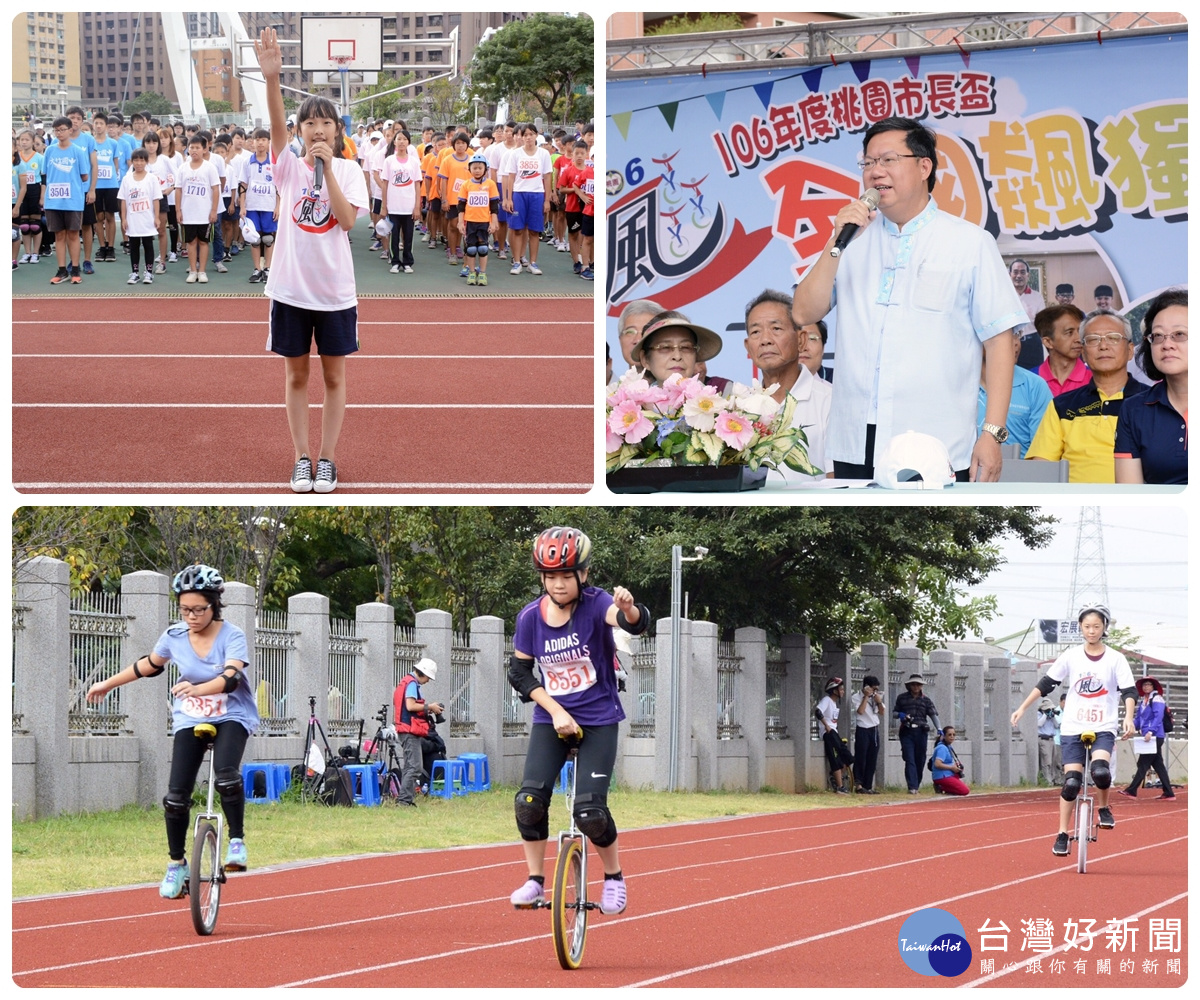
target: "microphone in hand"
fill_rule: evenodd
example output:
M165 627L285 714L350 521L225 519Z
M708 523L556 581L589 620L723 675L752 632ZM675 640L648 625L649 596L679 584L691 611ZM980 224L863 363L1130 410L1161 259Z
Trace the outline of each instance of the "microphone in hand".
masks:
M319 192L322 186L323 180L323 161L318 158L314 158L314 172L313 193L315 194Z
M837 259L846 248L860 228L856 223L846 223L840 232L834 246L830 251L830 256ZM874 188L868 188L858 199L867 206L868 210L873 211L879 206L879 192Z

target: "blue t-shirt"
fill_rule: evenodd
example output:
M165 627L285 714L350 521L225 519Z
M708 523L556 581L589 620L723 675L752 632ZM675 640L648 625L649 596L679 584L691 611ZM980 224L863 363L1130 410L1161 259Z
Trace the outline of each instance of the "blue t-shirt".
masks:
M48 210L84 211L90 168L90 159L86 151L78 144L73 144L64 149L56 144L47 148L44 154L45 197L44 208Z
M42 153L34 152L28 161L19 161L15 168L17 174L25 174L27 186L40 185L43 171L44 157Z
M1127 456L1141 460L1144 483L1149 484L1175 484L1186 485L1188 481L1187 422L1169 401L1166 382L1161 380L1122 407L1117 422L1114 452L1117 456Z
M546 624L541 611L542 598L531 602L518 614L514 636L514 651L533 658L541 673L543 688L582 726L599 726L617 723L626 718L619 699L615 665L615 645L612 629L604 619L613 601L611 595L598 588L585 586L580 601L567 624L558 628ZM540 706L534 706L533 723L551 723L551 715Z
M953 768L954 764L954 760L950 748L943 743L939 743L934 750L933 759ZM955 771L942 769L935 763L932 771L934 779L955 776Z
M179 667L179 678L200 685L221 675L230 660L239 660L248 665L237 688L232 692L174 699L172 712L173 732L191 728L202 722L218 723L236 720L251 734L259 728L259 719L250 672L251 661L244 632L232 623L224 621L208 655L202 659L190 644L188 625L181 623L170 626L155 644L154 655L171 659Z
M127 160L124 146L118 141L107 137L104 141L95 141L95 150L97 158L97 170L96 187L99 189L119 187Z
M1010 435L1010 441L1019 445L1019 458L1024 458L1048 406L1053 401L1053 395L1047 383L1040 375L1018 366L1014 368L1012 391L1009 408L1005 423ZM986 409L987 397L985 389L980 385L978 398L977 425L981 434Z

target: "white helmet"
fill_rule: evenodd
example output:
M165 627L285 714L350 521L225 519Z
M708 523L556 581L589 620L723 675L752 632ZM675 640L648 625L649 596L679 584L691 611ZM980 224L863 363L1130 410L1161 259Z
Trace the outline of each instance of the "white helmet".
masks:
M252 245L258 245L261 238L252 220L248 217L242 219L240 223L240 229L246 243Z
M381 238L385 238L391 235L393 225L387 217L379 219L375 227L376 234Z
M876 481L884 488L914 490L940 490L955 483L955 475L945 444L936 437L914 431L907 431L893 437L882 452L875 468Z

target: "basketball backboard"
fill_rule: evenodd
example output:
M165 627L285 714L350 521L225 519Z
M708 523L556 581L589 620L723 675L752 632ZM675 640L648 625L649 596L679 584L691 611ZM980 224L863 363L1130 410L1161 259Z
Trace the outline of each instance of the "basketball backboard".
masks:
M305 72L338 72L343 66L355 73L380 72L383 68L382 42L383 32L381 17L345 17L301 16L301 69Z

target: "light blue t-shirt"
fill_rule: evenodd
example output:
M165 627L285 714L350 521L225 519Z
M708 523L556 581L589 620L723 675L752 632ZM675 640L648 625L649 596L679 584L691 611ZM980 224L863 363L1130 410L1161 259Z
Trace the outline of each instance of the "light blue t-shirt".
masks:
M1016 365L1014 369L1012 391L1008 413L1005 423L1010 435L1010 441L1019 444L1019 458L1024 458L1044 414L1053 399L1052 392L1044 379L1035 373ZM981 434L987 403L986 391L981 384L979 388L977 416L978 429Z
M125 147L117 140L106 138L104 141L95 141L95 150L97 158L97 170L96 187L99 189L119 187L126 163Z
M954 765L954 760L950 748L943 743L939 743L936 747L933 754L933 759L944 764L949 766L951 770L940 769L935 762L933 769L933 775L934 779L952 776L955 772L952 769Z
M172 711L173 732L191 728L202 722L218 723L236 720L251 734L259 728L259 718L254 693L254 686L250 673L252 661L249 655L245 633L228 621L222 623L208 656L200 659L190 642L188 625L181 623L171 626L162 635L153 650L156 656L169 658L179 667L179 678L198 685L212 680L221 674L230 660L238 660L248 664L236 689L228 693L174 699Z
M86 151L81 145L73 144L64 149L57 144L47 148L44 154L45 184L44 209L83 212L88 188L88 179L90 172L90 160Z

